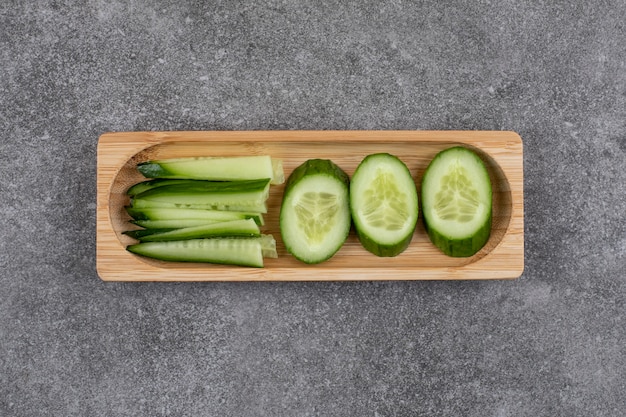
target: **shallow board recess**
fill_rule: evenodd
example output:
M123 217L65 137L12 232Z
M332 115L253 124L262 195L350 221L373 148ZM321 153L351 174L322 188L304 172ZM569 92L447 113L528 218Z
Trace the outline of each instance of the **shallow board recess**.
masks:
M97 169L97 272L104 281L298 281L507 279L520 277L524 267L523 184L523 145L518 133L504 131L182 131L178 132L131 132L105 133L99 138ZM422 212L411 243L407 250L395 258L379 258L363 249L352 230L346 243L332 259L317 265L306 265L293 258L286 250L281 239L278 220L284 185L272 186L268 203L269 210L262 231L273 235L277 241L278 259L266 259L264 269L205 264L165 262L144 258L126 251L124 247L136 241L121 233L132 227L124 207L129 201L125 193L129 186L145 179L136 170L137 163L153 159L200 156L269 155L283 160L286 177L296 167L308 159L315 158L331 159L351 176L361 160L370 153L387 152L399 157L408 167L420 192L421 179L429 161L440 151L457 144L476 150L488 167L493 189L493 223L490 241L475 255L468 258L453 258L445 255L432 245L424 229Z

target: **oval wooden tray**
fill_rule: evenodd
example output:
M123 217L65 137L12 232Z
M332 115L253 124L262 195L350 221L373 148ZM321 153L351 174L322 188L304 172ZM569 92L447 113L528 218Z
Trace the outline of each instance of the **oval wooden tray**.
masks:
M110 281L275 281L487 279L515 278L520 276L524 267L523 180L523 149L521 137L513 132L490 131L194 131L178 132L134 132L106 133L99 138L97 169L97 270L102 280ZM277 239L278 259L267 259L264 269L204 264L169 263L143 258L125 251L125 246L135 241L121 233L129 228L129 218L124 209L129 202L125 192L129 186L144 179L135 169L137 163L151 159L193 156L215 156L268 154L283 160L286 177L301 163L310 158L331 159L351 175L364 157L371 153L388 152L397 156L407 164L419 188L423 173L430 160L441 150L458 144L475 149L487 164L493 187L493 228L490 240L480 252L469 258L453 258L445 256L430 242L424 229L421 213L412 243L406 251L394 258L379 258L364 250L353 232L338 253L329 261L312 266L301 263L289 255L282 242L278 225L278 218L284 185L272 186L268 203L269 210L263 232L271 234Z

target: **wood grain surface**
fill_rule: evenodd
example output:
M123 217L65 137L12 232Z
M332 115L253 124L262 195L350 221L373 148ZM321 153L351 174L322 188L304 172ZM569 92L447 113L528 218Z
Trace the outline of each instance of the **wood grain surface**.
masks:
M97 272L104 281L286 281L504 279L520 277L524 267L523 146L519 134L503 131L182 131L178 132L132 132L106 133L99 138L97 169ZM317 265L307 265L298 261L287 252L281 240L278 218L284 185L272 186L268 203L269 210L262 232L273 235L277 239L278 259L267 259L263 269L208 264L163 262L140 257L126 251L125 246L136 241L121 232L133 228L123 207L130 202L125 194L129 186L145 179L136 171L136 164L149 159L197 156L269 155L283 160L286 177L296 167L309 158L330 158L351 176L361 160L368 154L386 152L396 155L407 165L416 182L419 193L422 176L429 162L440 151L457 144L475 149L487 164L493 186L493 223L491 238L483 249L470 258L454 258L446 256L433 246L425 232L421 213L413 239L408 249L395 258L379 258L363 249L353 231L340 251L328 261Z

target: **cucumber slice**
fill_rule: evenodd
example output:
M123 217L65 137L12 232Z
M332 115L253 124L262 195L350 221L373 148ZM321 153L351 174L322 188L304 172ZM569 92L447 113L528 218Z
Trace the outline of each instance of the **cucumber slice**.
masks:
M253 219L246 219L244 220L238 220L208 224L197 226L177 229L160 233L152 233L138 238L141 242L164 241L184 240L215 237L225 237L229 236L236 237L253 237L260 236L260 231Z
M135 207L126 207L126 210L131 217L136 220L166 220L195 221L195 222L186 226L198 225L206 223L222 221L227 221L251 218L260 226L264 225L264 221L263 216L259 213L218 210L195 209L173 208L162 208L156 207L140 209ZM172 226L175 227L186 227L184 226Z
M465 257L472 256L484 246L490 236L492 215L492 188L488 172L483 162L475 152L463 147L452 147L437 154L427 168L422 181L422 203L425 226L431 241L447 255L455 257Z
M138 164L137 168L146 178L192 179L217 180L227 181L238 180L248 180L270 178L273 184L281 184L285 180L281 161L265 155L261 156L221 157L202 157L180 158L148 161Z
M407 248L413 236L418 217L418 199L415 184L407 167L400 159L387 153L380 153L367 156L358 166L352 178L350 190L350 200L351 212L358 238L365 249L378 256L387 257L397 256Z
M242 238L232 237L196 239L177 241L153 242L144 242L128 246L127 251L140 255L165 261L209 263L213 263L257 267L263 267L263 245L261 237Z
M166 185L145 191L133 197L130 205L135 208L161 207L170 208L187 208L210 209L259 212L266 213L267 209L266 203L269 193L269 179L260 180L234 181L223 182L215 181L197 181L189 183Z
M346 240L350 229L349 192L349 176L330 160L313 159L307 161L295 169L289 177L286 183L280 213L280 230L285 247L294 257L308 264L314 264L327 260L337 252Z

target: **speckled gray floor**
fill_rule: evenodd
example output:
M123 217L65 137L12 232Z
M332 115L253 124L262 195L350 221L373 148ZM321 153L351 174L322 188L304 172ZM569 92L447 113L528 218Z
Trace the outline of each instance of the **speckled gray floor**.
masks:
M0 5L0 414L4 416L514 416L622 416L626 411L626 5L622 0L555 2L394 1L348 5L344 2L281 2L51 1L3 1ZM100 282L95 270L95 189L97 137L107 131L184 129L462 129L515 130L524 138L526 272L516 281L470 282L130 284Z

